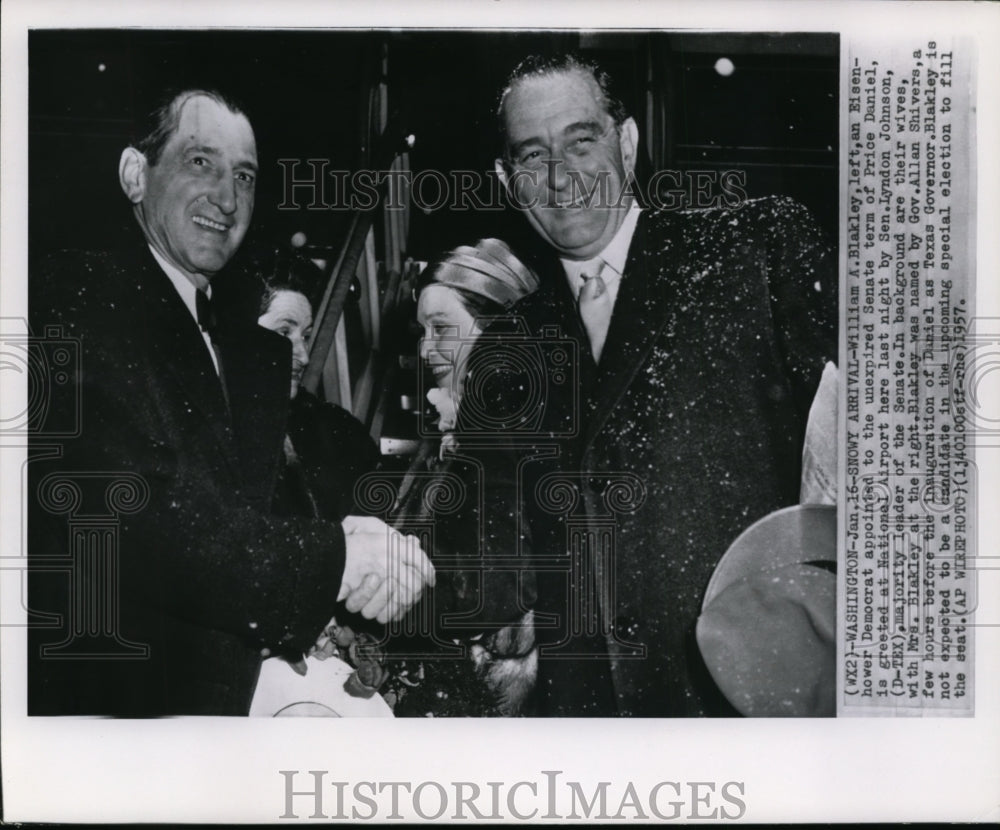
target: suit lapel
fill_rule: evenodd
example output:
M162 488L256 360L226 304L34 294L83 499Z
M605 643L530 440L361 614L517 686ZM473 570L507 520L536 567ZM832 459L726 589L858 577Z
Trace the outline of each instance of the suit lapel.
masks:
M134 262L140 274L135 284L146 310L147 338L150 363L161 368L178 382L191 405L203 413L217 440L219 446L230 465L235 465L236 461L227 408L220 381L198 326L173 286L149 253ZM124 274L126 279L135 279L134 272Z
M649 235L650 215L643 211L630 246L629 254L612 316L597 378L598 395L584 435L584 450L591 444L643 365L650 350L664 331L671 332L678 305L673 296L676 288L674 279L679 263L679 246L671 245L664 239L654 240L659 249L651 260Z

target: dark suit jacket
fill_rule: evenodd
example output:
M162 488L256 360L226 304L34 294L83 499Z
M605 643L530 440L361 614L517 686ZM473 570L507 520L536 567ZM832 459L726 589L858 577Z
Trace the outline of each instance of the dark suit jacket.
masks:
M518 598L523 607L537 589L536 623L541 649L538 686L545 715L679 716L732 713L704 670L692 635L704 590L718 560L743 528L774 509L797 502L803 437L808 409L824 363L836 359L836 258L802 208L789 199L757 199L734 209L642 214L634 236L600 365L596 367L559 262L537 262L543 287L513 308L539 346L543 363L538 382L516 374L466 383L479 391L477 400L463 399L460 430L469 432L463 444L484 464L485 553L489 558L520 550L523 573ZM497 421L500 409L521 416L527 427L505 427L475 450L469 407L476 404ZM575 343L580 355L576 373L555 372L553 349Z
M33 566L28 597L32 611L57 615L30 630L29 713L143 716L171 714L247 714L263 649L282 645L307 649L332 613L343 571L344 541L339 525L318 520L274 518L270 513L287 414L290 357L288 341L245 320L224 318L219 336L229 400L229 406L196 323L140 238L122 253L60 255L31 275L29 301L34 332L59 324L65 337L78 338L81 368L75 384L82 408L80 436L60 441L33 436L29 472L29 553Z

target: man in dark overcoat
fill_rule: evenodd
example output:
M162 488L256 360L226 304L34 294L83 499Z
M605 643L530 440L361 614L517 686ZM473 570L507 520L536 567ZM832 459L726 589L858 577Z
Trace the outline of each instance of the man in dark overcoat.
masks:
M36 436L30 468L29 549L30 564L29 715L240 715L248 712L262 658L285 650L302 655L332 617L339 596L350 609L384 622L408 609L434 574L423 553L373 518L348 536L337 522L270 515L286 429L291 362L289 341L256 325L256 316L241 320L212 296L212 282L241 244L252 214L257 170L256 141L249 120L238 107L216 92L190 89L171 98L154 113L150 131L121 154L119 181L133 209L136 227L114 251L58 254L31 275L29 300L34 331L55 331L79 351L74 396L57 398L61 406L79 406L79 433L55 442Z
M505 146L496 170L545 249L530 261L540 271L542 288L513 307L514 331L481 346L498 350L496 359L473 361L484 369L467 381L459 428L459 443L482 465L484 594L506 590L511 618L533 605L540 652L537 687L541 714L575 716L697 716L734 713L710 680L695 645L694 628L706 585L718 560L741 531L769 512L798 501L803 434L812 398L826 361L835 360L836 256L803 208L788 198L767 198L706 210L641 210L631 195L639 132L598 68L572 57L527 60L518 67L501 97L499 115Z

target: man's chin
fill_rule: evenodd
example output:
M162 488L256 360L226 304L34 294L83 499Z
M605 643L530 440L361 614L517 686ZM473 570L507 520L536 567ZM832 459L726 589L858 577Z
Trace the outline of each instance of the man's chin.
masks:
M617 228L607 226L596 228L592 227L580 228L554 227L550 225L544 225L532 218L532 224L536 230L560 256L570 259L588 259L600 253L613 238Z
M549 243L561 257L568 259L585 260L597 256L606 246L613 236L613 234L605 239L603 236L595 239L591 235L583 239L554 235L545 236Z
M200 252L195 256L191 258L191 264L194 271L210 278L216 273L222 270L230 260L235 251L223 250L216 249L211 251Z

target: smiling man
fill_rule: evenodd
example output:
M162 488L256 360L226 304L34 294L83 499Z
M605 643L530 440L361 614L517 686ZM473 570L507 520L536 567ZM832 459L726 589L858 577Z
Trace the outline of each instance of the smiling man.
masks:
M238 316L239 302L213 308L212 281L238 250L252 217L257 169L256 141L249 120L238 107L216 92L192 89L173 96L153 112L147 133L121 154L119 177L140 231L112 252L61 252L30 276L32 327L41 333L54 323L79 343L80 434L62 441L30 469L29 555L36 564L29 586L30 606L50 623L30 629L29 715L96 714L126 716L247 714L262 657L285 651L301 656L333 617L338 597L352 610L383 622L399 617L433 581L433 569L423 552L374 518L346 534L338 522L271 515L285 434L292 361L288 339Z
M158 134L124 150L119 167L122 187L133 205L136 218L153 251L183 273L200 290L207 288L210 276L222 269L236 252L248 228L253 211L257 163L255 139L248 119L214 94L191 91L176 97L168 106L169 119L176 122L168 140L161 146Z
M635 167L638 130L633 118L624 116L619 105L610 104L597 79L581 66L579 70L525 77L520 83L509 85L501 105L506 145L505 159L497 161L497 171L537 233L563 257L572 260L586 260L600 253L616 237L634 203L629 186Z
M539 371L546 380L531 437L519 438L516 426L482 441L486 555L502 563L516 550L524 564L516 589L523 604L534 594L540 647L538 686L542 714L577 716L692 716L734 713L714 686L699 656L693 633L705 588L717 562L739 533L763 515L798 500L804 426L823 367L836 356L836 256L802 207L786 198L764 198L729 208L683 211L642 210L632 197L639 133L600 67L572 56L529 57L516 68L501 95L498 114L504 146L496 171L546 250L532 261L541 276L541 288L512 308L533 338L565 353L567 340L578 350L577 372ZM523 399L524 379L495 394ZM472 413L459 412L459 432L472 428Z

